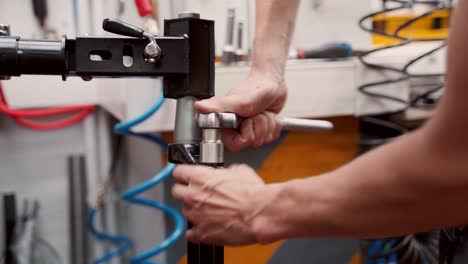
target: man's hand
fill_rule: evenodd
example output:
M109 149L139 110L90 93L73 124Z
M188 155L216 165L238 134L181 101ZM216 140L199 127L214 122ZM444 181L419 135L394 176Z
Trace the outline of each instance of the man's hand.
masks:
M280 112L284 105L287 94L287 90L283 78L274 76L259 70L253 70L248 78L238 84L225 96L215 97L195 103L195 108L201 113L224 112L230 112L235 113L242 117L246 118L239 130L223 130L223 143L232 151L238 151L246 147L251 146L259 147L263 144L271 142L279 137L281 130L281 125L275 116Z
M172 193L175 198L184 202L183 213L194 227L187 231L187 239L193 242L199 242L222 245L243 245L262 242L258 237L256 230L256 218L263 209L274 198L274 192L267 191L267 186L259 176L249 167L245 165L235 165L225 169L215 169L210 167L200 166L178 165L172 174L178 183L173 186Z

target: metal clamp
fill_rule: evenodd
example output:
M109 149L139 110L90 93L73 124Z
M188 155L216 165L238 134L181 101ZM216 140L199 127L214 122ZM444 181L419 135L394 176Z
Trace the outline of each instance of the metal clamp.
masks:
M160 58L162 52L160 46L156 42L155 36L146 32L142 29L116 19L110 19L108 18L103 21L103 29L107 31L112 33L131 37L140 38L145 38L149 40L149 42L146 46L144 50L144 55L147 62L154 63Z
M200 162L206 164L222 164L224 161L224 148L221 138L221 129L227 128L234 129L239 128L242 122L242 118L233 113L211 113L207 114L197 114L196 119L197 126L202 129L202 140L200 144ZM333 125L331 122L322 120L314 120L294 118L280 118L279 120L284 130L299 131L327 131L332 129Z
M196 118L197 120L197 124L199 128L236 128L240 126L241 122L242 119L237 116L236 114L232 113L210 113L208 114L197 114Z
M211 113L209 114L199 114L196 116L198 128L237 128L242 124L243 118L238 116L233 113ZM281 117L277 119L279 120L284 130L293 131L327 131L333 129L333 123L323 120L306 119L298 118L293 118Z
M196 122L198 127L202 129L202 140L200 144L200 163L204 164L215 165L222 165L224 162L224 147L223 143L221 139L221 129L225 128L229 128L233 129L238 127L240 124L240 119L233 113L212 113L208 114L198 114L196 117Z

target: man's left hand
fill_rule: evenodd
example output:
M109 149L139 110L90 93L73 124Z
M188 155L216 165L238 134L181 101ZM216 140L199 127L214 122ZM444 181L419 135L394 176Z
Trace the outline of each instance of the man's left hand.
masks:
M176 199L183 201L184 205L183 214L194 226L187 231L187 239L193 242L200 242L221 245L245 245L259 242L255 230L255 219L272 198L265 190L267 186L254 170L245 165L234 165L228 168L217 169L204 166L178 165L175 169L173 175L178 182L173 186L172 193Z

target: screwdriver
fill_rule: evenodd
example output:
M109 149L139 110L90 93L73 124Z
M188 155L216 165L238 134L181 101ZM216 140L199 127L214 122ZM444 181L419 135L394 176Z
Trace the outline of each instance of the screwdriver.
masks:
M352 47L348 44L343 42L332 43L326 44L316 49L295 49L291 51L288 57L290 59L334 59L347 58L353 56L354 54Z

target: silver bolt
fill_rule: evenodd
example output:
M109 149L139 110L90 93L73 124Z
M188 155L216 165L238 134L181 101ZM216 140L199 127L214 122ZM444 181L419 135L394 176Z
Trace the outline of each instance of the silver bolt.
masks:
M0 36L10 36L10 25L6 24L0 24ZM0 80L10 80L11 78L11 76L0 76Z
M200 14L198 13L186 11L183 12L178 15L179 18L193 18L200 19Z
M10 36L10 25L6 24L0 24L0 36Z
M147 44L144 51L146 59L150 62L153 63L161 56L161 50L159 46L154 42L149 42L151 43Z
M221 130L216 128L211 129L202 129L202 140L200 144L200 162L206 164L217 164L224 163L224 147L223 143L221 139Z
M90 81L94 78L93 77L88 75L83 75L85 76L81 76L82 80L85 81Z
M199 128L205 128L210 129L215 128L219 129L224 128L235 128L239 127L239 126L242 121L240 118L238 118L236 114L232 113L217 113L201 114L202 113L196 115L197 124Z

